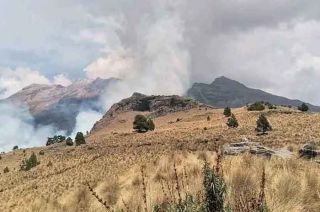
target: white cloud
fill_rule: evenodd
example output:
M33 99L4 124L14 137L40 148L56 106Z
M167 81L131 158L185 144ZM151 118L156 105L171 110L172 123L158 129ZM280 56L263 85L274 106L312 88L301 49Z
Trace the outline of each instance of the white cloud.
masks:
M9 68L0 68L0 98L5 98L13 94L19 90L23 89L22 88L34 83L41 84L48 84L50 83L48 79L39 73L38 71L32 70L28 68L18 68L14 70Z
M62 74L59 74L55 76L54 75L53 84L65 86L68 86L73 83L66 77L66 76Z
M13 69L6 67L0 67L0 99L3 99L8 97L17 92L25 87L30 85L33 84L59 84L65 86L66 86L72 83L71 82L65 75L61 74L54 76L53 82L52 82L38 71L30 69L31 68L18 67L20 68Z

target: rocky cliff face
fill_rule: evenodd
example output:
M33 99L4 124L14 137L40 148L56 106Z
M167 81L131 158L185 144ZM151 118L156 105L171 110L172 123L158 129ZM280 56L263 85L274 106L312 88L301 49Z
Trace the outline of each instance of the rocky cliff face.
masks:
M103 108L98 102L100 96L105 90L110 83L116 82L116 79L97 79L95 80L82 80L74 83L67 87L64 87L60 85L44 85L34 84L26 87L3 101L12 103L18 106L24 106L28 107L35 120L35 125L53 125L58 130L63 130L68 132L66 133L71 133L75 126L76 122L76 118L81 109L89 109L102 112Z
M229 79L225 77L219 77L210 84L196 83L188 90L187 95L203 103L213 106L222 108L225 107L240 107L244 106L248 103L252 103L258 101L266 101L278 105L283 105L300 106L303 102L299 100L292 100L284 97L278 96L262 91L263 90L249 88L242 84L234 80ZM309 108L313 111L320 111L320 107L308 104Z
M148 112L148 115L153 118L165 115L171 113L191 109L199 106L198 102L194 100L174 95L172 96L148 96L138 93L134 93L130 98L124 99L117 103L112 106L103 117L102 119L97 122L92 129L92 131L96 131L103 128L107 126L110 121L111 121L120 113L132 111Z

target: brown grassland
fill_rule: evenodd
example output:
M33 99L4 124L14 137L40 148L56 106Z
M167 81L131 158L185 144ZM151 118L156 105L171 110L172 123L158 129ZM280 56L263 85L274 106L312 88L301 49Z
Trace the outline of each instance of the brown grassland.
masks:
M59 144L46 147L12 151L1 155L0 166L0 211L113 211L142 211L146 210L151 211L154 205L165 201L178 202L179 194L183 199L187 193L201 199L202 191L202 166L205 158L211 165L215 165L216 155L215 150L225 143L232 142L237 142L244 137L272 148L288 148L294 153L291 159L283 159L274 157L267 159L245 154L240 156L224 156L222 160L223 175L227 186L226 202L232 207L240 196L250 198L258 195L262 170L265 166L266 180L266 201L270 211L320 211L320 165L314 162L298 158L297 151L305 143L311 141L320 142L320 113L303 113L287 108L283 108L265 112L274 130L265 136L256 136L255 127L259 112L249 112L244 108L232 109L239 122L239 127L235 129L228 129L222 109L209 109L201 108L169 114L155 119L156 131L139 134L132 132L132 121L137 112L129 112L121 114L103 129L96 132L92 132L86 139L87 144L78 147ZM22 160L30 156L33 151L41 163L29 171L19 171L19 166ZM10 169L8 173L3 172L6 166ZM45 154L38 154L42 149ZM179 189L177 192L177 178ZM209 115L211 120L206 120Z

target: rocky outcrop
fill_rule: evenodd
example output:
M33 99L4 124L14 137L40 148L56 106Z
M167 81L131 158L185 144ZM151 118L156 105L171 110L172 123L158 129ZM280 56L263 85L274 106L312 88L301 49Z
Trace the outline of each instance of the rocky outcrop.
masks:
M274 150L264 146L256 142L250 142L246 139L242 139L242 141L237 143L224 144L223 149L224 154L229 155L238 155L244 153L248 153L253 154L259 156L264 156L269 158L272 156L276 156L284 158L288 158L291 156L291 152L288 151L283 149L279 150Z
M283 97L274 95L258 89L249 88L242 84L234 80L229 79L225 77L219 77L210 84L196 83L188 90L187 95L197 100L202 103L216 107L224 108L225 107L240 107L244 106L249 103L252 103L258 101L263 101L268 102L272 104L279 105L283 105L300 106L303 102L299 100L293 100ZM311 111L320 111L320 107L309 104L308 105Z
M166 114L181 111L188 110L199 106L198 102L188 98L181 97L176 95L168 96L149 96L138 93L134 93L130 98L124 99L117 103L112 106L103 117L100 121L97 122L92 129L93 132L104 127L117 116L118 113L128 112L130 111L147 112L149 117L153 118L166 115Z

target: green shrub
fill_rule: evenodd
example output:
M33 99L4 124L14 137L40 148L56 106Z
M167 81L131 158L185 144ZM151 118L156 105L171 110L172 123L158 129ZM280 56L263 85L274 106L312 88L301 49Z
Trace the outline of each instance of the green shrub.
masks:
M143 115L136 115L133 124L133 129L137 131L138 132L142 132L153 131L155 129L155 125L152 119L148 118L147 118Z
M74 143L73 142L72 138L68 137L66 140L66 145L69 146L73 146Z
M41 163L39 162L38 162L37 158L34 152L33 151L29 159L25 159L23 160L21 165L20 166L20 170L27 171L28 171L39 164Z
M19 149L19 148L16 144L13 148L13 150L15 150Z
M229 128L237 128L238 126L239 125L237 120L234 114L231 114L231 117L229 117L227 123L226 123Z
M203 177L204 199L205 211L211 211L220 212L224 211L224 203L226 191L226 186L225 182L223 178L220 174L215 172L215 170L211 169L207 161L205 161L203 169Z
M265 109L264 102L256 102L248 106L247 110L250 111L261 111Z
M302 103L301 106L298 107L298 111L299 110L303 112L305 112L309 110L309 108L307 104L306 103Z
M66 137L61 135L56 135L53 137L48 137L46 145L47 146L57 143L60 143L66 140Z
M82 132L79 132L76 134L75 141L76 146L78 146L82 144L85 144L86 143L85 140L84 136Z
M4 173L8 173L9 172L9 168L7 167L5 167L3 171Z
M229 107L225 107L227 108L224 108L224 113L223 113L225 117L230 117L231 115L231 109Z
M257 125L256 129L254 129L258 132L266 133L264 132L268 131L271 131L272 129L272 128L269 122L264 114L260 114L260 115L256 123Z

